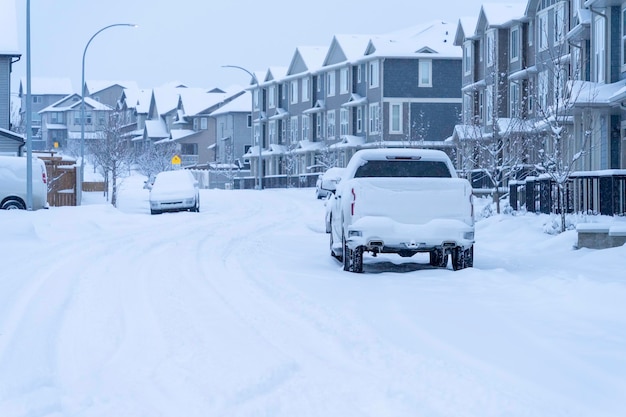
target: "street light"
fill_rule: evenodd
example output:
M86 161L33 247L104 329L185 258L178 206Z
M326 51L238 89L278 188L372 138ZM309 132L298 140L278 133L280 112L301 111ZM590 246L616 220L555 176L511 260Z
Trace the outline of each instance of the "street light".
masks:
M80 196L82 201L82 189L84 178L84 159L85 127L85 59L88 47L95 37L102 32L107 29L118 26L138 27L134 24L124 23L116 23L104 27L99 30L90 38L85 47L82 57L81 86L81 149L80 147L81 155L81 169L80 192Z
M26 101L26 136L27 158L27 190L26 207L29 211L33 209L32 164L32 118L31 109L32 105L31 100L31 57L30 34L30 0L27 0L26 5L26 38L27 60L26 64L27 68Z
M259 136L258 151L258 158L257 170L258 184L257 186L259 190L263 190L262 181L262 143L262 136L260 132ZM249 74L252 78L255 84L257 90L257 94L260 94L260 88L259 83L257 77L253 73L246 69L242 67L233 65L224 65L221 67L228 68L235 68L244 71ZM252 94L252 115L254 112L254 94ZM254 126L253 128L252 135L254 139Z

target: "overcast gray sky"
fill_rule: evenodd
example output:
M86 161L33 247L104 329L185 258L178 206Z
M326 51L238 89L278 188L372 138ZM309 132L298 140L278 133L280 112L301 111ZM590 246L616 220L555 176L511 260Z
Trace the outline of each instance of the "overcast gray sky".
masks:
M226 87L234 84L245 85L250 79L244 72L220 67L227 64L242 66L251 71L264 70L271 66L288 66L297 46L309 45L328 46L334 34L379 34L438 19L456 23L461 16L478 16L482 2L477 0L318 0L311 2L276 0L265 2L246 0L179 0L171 2L159 2L143 0L61 0L57 1L31 0L31 71L33 77L70 77L76 92L80 89L82 55L89 38L101 28L114 23L136 23L138 28L116 27L101 32L89 46L86 58L85 75L87 80L134 80L143 88L152 88L176 79L194 87ZM19 25L19 37L22 59L14 67L12 78L15 93L20 78L26 75L26 1L16 0ZM511 3L516 1L491 0L490 3Z

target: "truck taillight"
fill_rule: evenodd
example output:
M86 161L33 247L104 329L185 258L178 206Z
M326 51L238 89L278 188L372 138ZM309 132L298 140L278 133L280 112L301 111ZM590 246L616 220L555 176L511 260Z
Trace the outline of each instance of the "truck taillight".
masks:
M353 200L351 204L351 215L354 216L355 203L356 199L356 194L354 189L353 187L351 191L353 198Z
M471 218L474 219L474 208L473 199L473 195L471 192L469 196L470 201L471 213Z
M43 171L42 174L42 180L44 184L47 184L47 176L45 171Z

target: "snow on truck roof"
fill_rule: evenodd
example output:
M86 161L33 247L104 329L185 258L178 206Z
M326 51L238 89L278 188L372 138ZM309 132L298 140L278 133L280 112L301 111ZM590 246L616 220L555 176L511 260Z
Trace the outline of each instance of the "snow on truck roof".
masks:
M354 155L353 159L359 158L363 160L381 160L396 156L397 157L420 157L421 159L436 160L449 160L449 158L445 152L439 150L423 149L393 148L382 148L380 149L365 149L357 151Z

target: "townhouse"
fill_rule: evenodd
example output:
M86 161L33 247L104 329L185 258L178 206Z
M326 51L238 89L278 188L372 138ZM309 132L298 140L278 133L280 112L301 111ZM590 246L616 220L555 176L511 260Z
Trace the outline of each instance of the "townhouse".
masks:
M392 146L401 147L416 146L438 148L452 151L452 143L445 141L461 113L461 50L453 45L455 26L441 21L435 21L380 36L364 35L335 35L328 47L297 47L284 76L278 77L276 71L269 72L257 83L253 79L249 88L253 94L253 116L254 144L244 156L250 161L253 176L261 175L269 186L285 186L288 176L299 176L305 185L314 183L317 173L331 166L344 166L356 150L368 147Z
M505 142L498 157L502 170L512 169L505 162L513 162L522 166L540 166L546 169L554 169L548 157L556 155L565 166L564 173L626 169L626 1L608 0L531 0L512 4L483 4L477 18L460 18L454 43L463 50L463 120L453 131L453 138L458 147L457 166L465 169L480 168L485 158L477 144L499 140Z
M25 142L23 136L11 131L15 128L12 124L11 116L12 110L11 76L12 65L22 57L19 51L17 32L17 24L15 4L13 0L0 0L0 9L3 11L0 14L0 154L20 155Z

